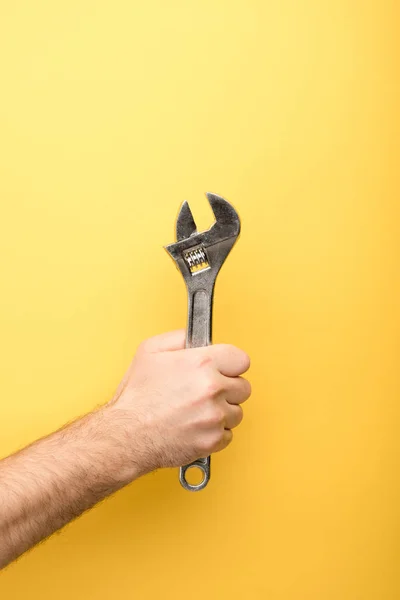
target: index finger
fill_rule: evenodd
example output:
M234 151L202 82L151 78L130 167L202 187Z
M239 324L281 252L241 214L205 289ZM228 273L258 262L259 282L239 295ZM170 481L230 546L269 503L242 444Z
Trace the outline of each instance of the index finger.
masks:
M245 373L250 367L250 359L246 352L232 345L226 344L217 344L212 346L207 347L207 352L215 365L222 375L229 377L237 377Z

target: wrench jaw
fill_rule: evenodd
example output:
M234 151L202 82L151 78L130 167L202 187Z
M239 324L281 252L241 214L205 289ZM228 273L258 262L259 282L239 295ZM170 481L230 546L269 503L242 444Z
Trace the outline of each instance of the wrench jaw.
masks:
M206 196L213 211L215 218L215 223L211 229L217 225L220 228L229 228L232 232L232 234L236 233L238 236L240 229L240 222L238 214L232 205L222 197L207 191Z
M177 241L181 241L197 233L196 225L189 205L187 201L184 201L181 207L177 218L176 225L176 237Z
M212 193L205 194L215 215L215 222L208 230L198 233L194 219L189 205L186 201L182 204L177 218L176 227L177 242L164 247L175 262L177 267L181 272L186 282L196 288L205 278L205 283L210 283L210 278L215 279L222 265L240 233L240 222L238 214L231 204L221 197ZM198 270L191 267L201 265ZM191 279L195 277L197 286Z

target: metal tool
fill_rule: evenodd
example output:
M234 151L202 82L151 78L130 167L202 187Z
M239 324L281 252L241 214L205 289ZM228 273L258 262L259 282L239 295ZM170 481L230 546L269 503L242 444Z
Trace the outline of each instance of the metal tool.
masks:
M165 247L167 251L174 260L186 283L188 295L188 316L186 348L206 346L212 344L212 312L215 281L219 271L240 233L240 221L237 213L230 203L218 195L211 193L205 194L215 215L215 222L208 230L198 233L189 204L185 201L182 205L176 221L176 242ZM199 459L180 468L180 483L186 489L192 491L198 491L202 489L208 484L210 477L210 457ZM197 485L190 484L186 479L186 474L189 468L198 467L203 472L203 480Z

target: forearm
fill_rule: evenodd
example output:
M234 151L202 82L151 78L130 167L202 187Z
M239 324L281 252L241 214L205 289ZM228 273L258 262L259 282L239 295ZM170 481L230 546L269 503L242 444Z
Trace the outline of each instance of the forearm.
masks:
M125 485L141 474L142 470L133 453L127 453L122 420L115 416L117 411L111 406L92 413L51 435L38 441L20 452L0 461L0 569L31 547L104 498Z
M249 368L249 360L246 354L232 346L216 345L203 348L185 349L185 332L179 331L154 337L141 345L112 401L105 406L0 462L0 569L27 550L106 497L141 475L157 468L182 466L225 448L232 439L232 431L242 420L242 410L240 406L250 395L250 384L240 376Z

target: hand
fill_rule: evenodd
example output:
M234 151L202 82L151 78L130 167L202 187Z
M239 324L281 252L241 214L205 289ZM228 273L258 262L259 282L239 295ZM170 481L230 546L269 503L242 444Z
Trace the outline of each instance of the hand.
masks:
M250 382L240 376L248 370L250 362L245 352L231 345L215 345L202 348L184 349L186 335L182 330L154 337L142 343L115 396L107 408L118 422L124 434L122 441L126 446L131 459L142 473L161 467L173 467L185 465L199 458L224 449L232 440L232 429L239 425L243 417L241 405L251 394Z
M0 462L0 569L28 549L104 498L141 475L158 467L181 466L220 450L227 446L232 439L232 430L243 420L240 404L250 396L250 384L239 376L249 368L249 359L244 352L231 346L221 345L196 349L184 349L184 332L174 332L153 338L141 345L113 400L101 408L83 417Z

